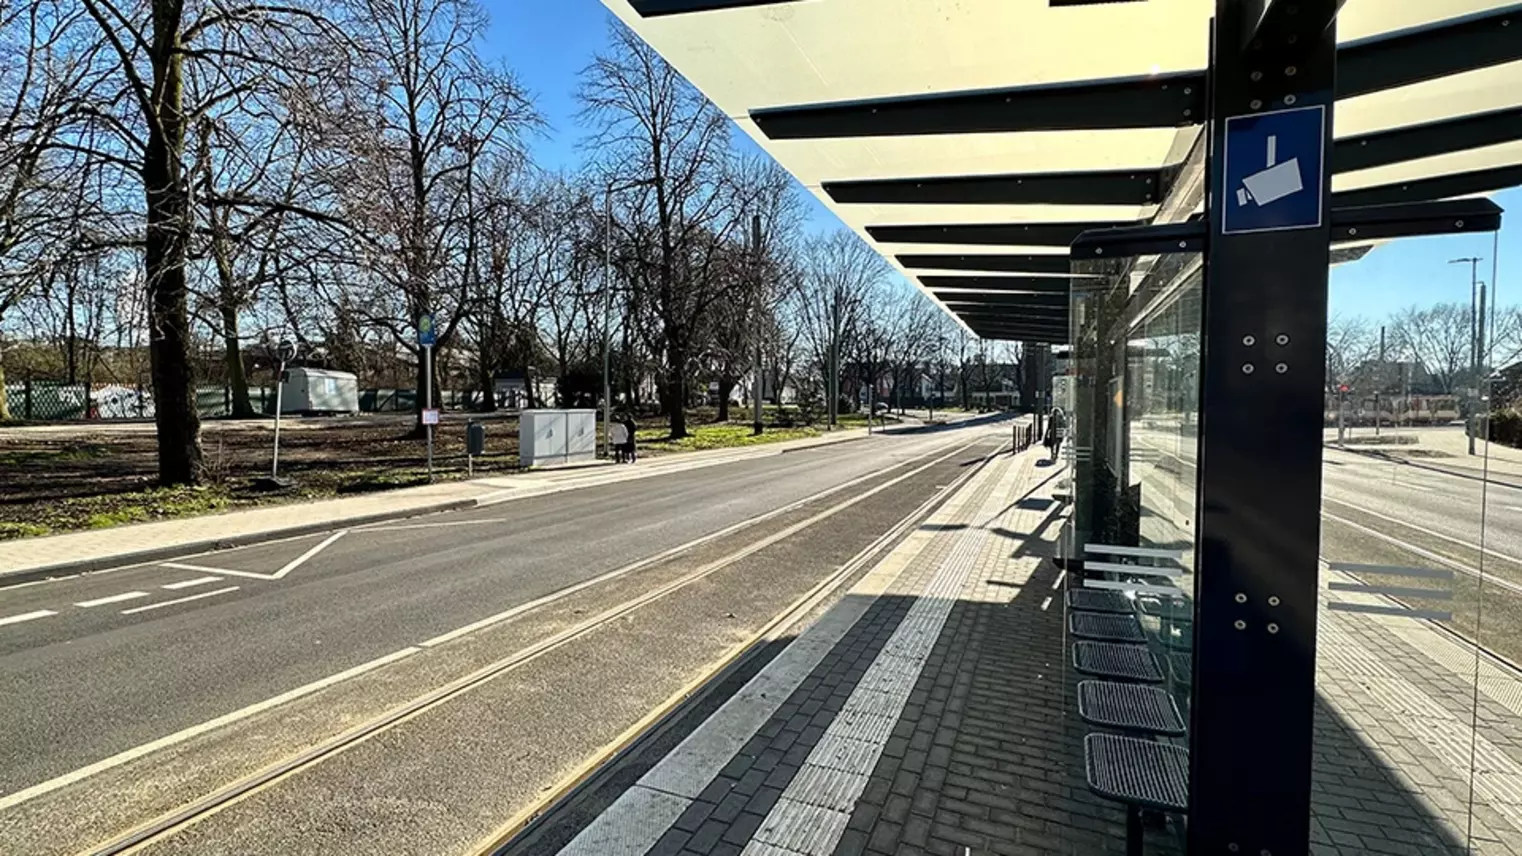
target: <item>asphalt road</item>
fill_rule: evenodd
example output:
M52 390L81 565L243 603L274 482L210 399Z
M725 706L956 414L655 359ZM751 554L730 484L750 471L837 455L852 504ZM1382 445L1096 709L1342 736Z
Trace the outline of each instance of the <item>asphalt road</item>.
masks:
M1387 461L1364 455L1327 449L1323 482L1322 556L1326 561L1454 571L1454 579L1433 584L1393 575L1363 574L1366 582L1405 587L1424 586L1449 592L1452 599L1406 598L1402 601L1412 607L1451 612L1453 617L1444 624L1514 662L1522 663L1522 488L1506 483Z
M112 801L167 808L203 792L207 783L236 777L420 692L442 685L506 650L547 637L587 614L655 587L740 545L878 486L887 486L869 500L772 548L767 589L723 607L717 615L755 626L842 561L841 550L858 549L952 480L1002 439L1008 428L969 428L919 435L892 436L600 486L402 523L186 558L174 562L0 590L0 839L29 840L28 852L90 843L149 817L103 806ZM493 625L435 648L472 624L770 513L775 517L719 537L612 582L598 583L550 614ZM686 680L739 632L707 618L695 627L715 635L668 654L670 663L651 674L651 692L668 680ZM155 760L123 757L199 728L207 732L165 751L188 771L147 785L131 766ZM268 701L352 671L373 677L363 699L342 680L289 705L285 719L269 720ZM198 746L238 727L243 757ZM556 707L552 690L535 711L554 723L581 712ZM745 576L707 593L731 599L746 592ZM649 710L655 701L630 689L630 709ZM598 676L604 691L633 665ZM581 729L601 741L609 736L595 720ZM588 669L615 653L588 654ZM786 547L796 554L779 562L775 552ZM247 821L250 830L272 821L267 817ZM247 723L217 724L247 714ZM387 658L427 653L396 663Z
M1409 464L1375 455L1344 451L1330 447L1324 448L1321 555L1328 562L1453 571L1453 579L1435 584L1394 575L1361 574L1365 583L1406 588L1435 587L1451 595L1448 599L1406 598L1401 601L1409 607L1452 613L1452 619L1441 623L1516 663L1522 663L1522 489L1509 474L1482 480L1475 471L1441 467L1441 461ZM1170 474L1166 479L1148 470L1151 488L1143 494L1160 508L1172 505L1172 520L1192 518L1195 474L1190 438L1165 427L1155 430L1139 429L1134 436L1133 452Z

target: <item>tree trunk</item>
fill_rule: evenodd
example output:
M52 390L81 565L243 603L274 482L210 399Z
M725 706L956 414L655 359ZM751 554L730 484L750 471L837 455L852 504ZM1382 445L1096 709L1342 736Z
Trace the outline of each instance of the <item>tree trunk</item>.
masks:
M220 307L223 325L224 346L227 376L231 394L231 417L236 418L251 418L257 415L251 403L248 382L242 358L237 308L224 301Z
M3 337L0 337L0 422L10 421L11 417L9 409L5 370L4 365L4 350Z
M666 400L671 438L680 439L688 436L685 408L686 404L685 373L686 357L685 350L679 345L673 343L668 346L668 372L665 380L666 388Z
M154 57L156 75L155 108L158 128L150 130L143 171L146 217L145 265L149 318L149 352L156 425L159 479L162 485L196 484L201 476L202 450L192 367L186 267L190 229L189 192L182 170L185 119L182 112L182 56L178 51L179 5L159 1L154 4L155 45L169 48Z
M721 378L718 384L719 402L716 423L727 423L730 418L730 396L736 385L736 381L729 378Z

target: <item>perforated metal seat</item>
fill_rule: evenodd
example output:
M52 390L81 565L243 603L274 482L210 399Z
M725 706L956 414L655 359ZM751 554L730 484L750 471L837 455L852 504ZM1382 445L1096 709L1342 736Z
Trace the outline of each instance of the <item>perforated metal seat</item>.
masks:
M1117 735L1095 733L1085 737L1085 757L1086 775L1090 789L1099 796L1137 807L1172 812L1186 812L1188 801L1188 753L1185 749L1165 743Z
M1176 737L1185 734L1185 726L1174 700L1168 693L1156 687L1086 679L1078 684L1078 708L1081 719L1093 725L1138 733Z
M1075 642L1073 657L1075 670L1083 674L1110 679L1150 683L1160 683L1165 679L1157 659L1150 650L1142 646L1085 641Z
M1122 614L1131 614L1135 611L1132 601L1120 592L1111 590L1079 588L1066 591L1066 605L1068 609L1074 611Z
M1139 621L1132 615L1117 615L1096 613L1074 612L1069 615L1069 626L1071 634L1077 638L1112 642L1139 643L1146 641Z

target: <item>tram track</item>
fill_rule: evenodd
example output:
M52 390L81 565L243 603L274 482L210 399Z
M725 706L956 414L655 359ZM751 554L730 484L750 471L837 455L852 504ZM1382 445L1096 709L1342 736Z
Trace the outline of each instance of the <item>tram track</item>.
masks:
M648 591L624 601L321 742L293 756L222 787L84 852L96 854L135 853L259 792L391 730L489 682L522 667L741 562L748 557L781 542L968 450L989 440L981 438L945 450L945 444L886 470L907 469L783 528L746 544ZM838 485L750 521L637 562L614 573L624 574L676 558L700 542L706 543L782 513L799 510L850 487L885 474L879 472ZM610 573L493 618L493 623L512 619L529 608L610 579ZM439 644L450 640L437 638L425 644ZM839 581L842 570L829 578Z

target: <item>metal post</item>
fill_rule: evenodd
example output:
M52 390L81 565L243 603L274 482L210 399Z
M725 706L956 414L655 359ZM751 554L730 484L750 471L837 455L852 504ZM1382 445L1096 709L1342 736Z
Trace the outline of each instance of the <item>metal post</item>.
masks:
M753 214L752 225L752 245L755 282L755 352L754 356L752 394L753 402L753 434L758 436L763 433L761 394L762 376L762 268L761 217Z
M433 403L432 394L432 345L424 345L424 409L430 409ZM434 426L430 424L425 426L427 441L427 470L429 482L433 479Z
M605 192L604 219L605 219L603 285L604 294L603 355L603 382L604 402L603 411L604 433L604 455L611 457L611 377L610 373L611 311L612 282L611 277L611 201L612 187L610 183Z
M278 461L281 417L283 394L283 379L285 372L285 361L280 359L275 377L276 383L276 397L274 419L274 431L271 478L278 479Z
M1318 595L1330 227L1329 208L1338 0L1217 0L1211 51L1207 216L1209 235L1205 261L1201 414L1197 509L1193 699L1191 705L1188 853L1304 854L1309 846ZM1251 182L1274 167L1299 171L1298 187L1273 206L1260 203Z
M1488 369L1486 355L1486 283L1480 280L1478 288L1477 332L1475 373L1476 411L1474 427L1470 434L1469 443L1473 455L1476 438L1482 433L1483 426L1488 424L1489 403L1485 394L1485 386ZM1488 431L1484 431L1485 437L1488 443Z
M1476 316L1476 306L1478 293L1477 264L1484 259L1480 257L1464 257L1450 260L1449 264L1469 264L1471 268L1471 302L1469 318L1470 336L1469 346L1470 352L1470 367L1472 371L1479 361L1478 350L1479 334L1477 325L1481 323ZM1467 403L1465 415L1465 429L1468 440L1468 454L1476 455L1475 434L1475 412L1479 405L1477 388L1478 378L1477 373L1473 380L1474 386L1465 386Z
M1381 431L1381 416L1380 393L1384 386L1383 381L1383 371L1385 363L1386 347L1386 327L1382 325L1380 332L1379 361L1379 370L1378 385L1374 393L1375 411L1374 417L1375 421L1375 436L1379 438Z

